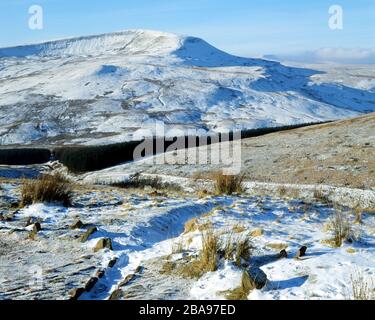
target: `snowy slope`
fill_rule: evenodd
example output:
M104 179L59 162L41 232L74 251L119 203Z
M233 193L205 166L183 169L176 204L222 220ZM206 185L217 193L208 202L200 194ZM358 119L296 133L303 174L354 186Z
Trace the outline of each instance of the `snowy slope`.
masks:
M375 214L364 213L361 224L354 224L355 216L345 209L343 213L351 223L354 241L343 243L341 247L333 248L328 241L333 235L329 225L339 207L334 208L320 203L308 204L300 200L283 200L267 196L253 197L248 195L232 196L207 196L200 198L194 193L154 192L154 190L131 190L103 187L84 186L74 196L75 207L65 208L54 204L35 204L16 211L13 221L0 221L0 299L67 299L72 289L82 287L101 269L105 273L89 292L85 292L79 299L107 299L116 288L121 288L124 299L199 299L226 299L226 291L240 286L242 270L231 261L219 259L217 271L204 273L198 280L182 276L172 269L170 273L161 272L166 262L189 263L186 257L197 258L202 245L202 232L198 229L184 229L185 224L194 217L196 226L209 226L219 238L220 244L253 234L251 238L254 249L247 263L260 268L265 272L269 281L263 289L250 291L249 300L268 299L280 300L303 299L353 299L351 277L361 273L372 290L375 271L374 233L375 223ZM17 197L19 181L1 184L0 200ZM30 217L41 219L42 229L33 241L27 236L32 226L25 227L25 223ZM30 266L39 267L44 276L42 290L30 281ZM95 245L102 238L111 238L113 246L113 251L107 249L93 252ZM99 229L82 244L79 239L91 225ZM78 218L87 225L81 229L72 230L68 227ZM307 255L298 259L294 258L301 245L307 246ZM289 257L283 259L276 258L281 248L286 248ZM118 258L112 267L107 265L114 257ZM1 208L0 213L7 214L9 209ZM133 275L132 281L123 281Z
M284 66L279 63L264 60L235 57L219 50L200 39L153 31L130 30L117 33L61 40L39 44L0 49L0 145L77 143L84 144L107 143L132 139L132 134L140 128L153 128L155 121L162 121L168 126L167 130L195 128L218 131L226 129L254 128L344 118L375 110L375 94L372 86L375 75L375 67L369 67L364 74L360 72L351 74L351 81L347 84L335 80L341 72L339 67L324 71L327 77L320 71Z

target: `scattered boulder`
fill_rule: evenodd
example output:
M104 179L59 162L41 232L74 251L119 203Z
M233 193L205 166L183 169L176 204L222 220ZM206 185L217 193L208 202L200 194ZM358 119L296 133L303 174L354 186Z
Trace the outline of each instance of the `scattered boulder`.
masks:
M95 227L92 227L90 228L82 235L80 239L81 239L81 242L86 242L90 236L94 233L98 231L99 230Z
M118 259L119 258L114 257L116 258L113 258L113 259L109 261L108 265L108 269L109 268L115 267L114 266L116 263Z
M135 273L139 273L143 271L143 267L142 266L138 266L135 271Z
M283 251L282 249L278 255L279 260L280 259L289 257L288 256L287 252L284 248Z
M260 268L256 267L250 267L247 271L247 272L249 276L249 280L251 283L253 288L260 289L261 289L266 285L267 281L268 281L267 276Z
M134 274L130 274L126 276L124 280L123 280L119 283L118 287L122 287L126 285L135 278L136 275Z
M80 229L85 225L81 222L82 221L78 219L76 220L75 220L71 226L69 228L73 230L76 229Z
M306 255L307 247L305 246L303 246L297 251L296 258L298 258L302 257Z
M113 250L112 246L112 242L110 238L104 238L99 240L94 248L94 252L96 252L98 251L106 248L110 250Z
M32 230L35 234L42 230L42 228L40 222L36 222L33 226L33 229Z
M97 271L95 276L99 279L100 279L105 275L105 271L101 269Z
M89 279L85 286L85 289L87 292L91 291L91 290L95 285L98 281L98 278L97 277L93 277Z
M70 300L78 300L81 295L85 292L85 289L83 288L78 288L71 290L69 294L70 296Z
M123 298L124 294L122 290L120 289L115 289L111 294L109 298L109 300L118 300L122 298Z

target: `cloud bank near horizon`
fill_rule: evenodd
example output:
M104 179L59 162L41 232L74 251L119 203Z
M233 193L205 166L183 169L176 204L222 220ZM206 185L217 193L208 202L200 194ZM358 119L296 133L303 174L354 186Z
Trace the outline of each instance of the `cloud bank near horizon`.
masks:
M281 61L288 61L308 63L332 63L355 64L375 64L375 48L370 48L364 49L360 48L356 49L352 48L322 48L317 50L311 51L306 51L298 53L290 54L285 54L265 55L264 58L269 59Z

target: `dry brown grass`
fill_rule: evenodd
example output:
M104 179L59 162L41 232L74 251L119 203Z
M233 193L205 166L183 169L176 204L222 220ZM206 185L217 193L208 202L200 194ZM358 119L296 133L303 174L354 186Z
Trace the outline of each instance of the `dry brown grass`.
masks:
M221 253L223 257L227 260L234 261L237 266L240 267L242 263L242 260L246 260L250 259L252 252L254 248L252 243L252 239L248 235L240 236L234 236L232 232L224 240L221 245Z
M234 231L232 232L238 233L242 233L247 230L246 229L244 226L238 224L234 226L232 230Z
M327 204L327 205L331 203L330 199L329 201L329 196L320 188L314 190L314 194L313 195L315 199L323 203L323 204Z
M352 235L352 232L350 224L346 215L340 211L338 210L337 210L334 216L331 220L329 224L329 228L333 234L333 238L325 242L335 247L341 247L343 243L343 241L350 239Z
M267 246L265 247L276 250L280 251L278 250L283 250L288 248L288 244L284 243L269 243L265 245Z
M202 235L202 249L200 253L200 258L201 262L204 267L205 270L212 271L216 271L217 267L217 255L219 243L219 240L217 235L215 235L213 231L208 231Z
M277 192L280 197L285 197L287 193L287 190L285 186L282 186L278 187L278 188Z
M227 260L234 261L237 266L241 267L243 260L249 260L252 253L253 247L250 236L234 236L231 234L222 241L217 233L214 233L212 229L209 229L202 234L202 248L197 256L186 256L179 261L172 262L168 260L164 264L160 272L164 274L175 274L187 278L200 278L204 273L209 272L216 271L218 267L219 261L222 257Z
M218 266L218 260L219 240L217 235L210 230L202 235L202 249L199 254L198 258L180 266L176 269L177 273L185 277L192 278L197 278L201 277L204 273L209 272L216 271Z
M176 268L176 262L170 261L168 260L164 262L160 271L161 274L165 274L169 275L173 273Z
M172 247L172 254L182 253L184 250L184 244L182 240L179 240L179 241L173 244Z
M254 238L254 237L258 237L262 236L264 232L263 229L256 229L250 232L250 236Z
M185 234L196 231L198 230L202 232L211 228L211 224L210 222L200 223L199 222L198 218L193 218L185 223L184 230L184 234Z
M354 209L355 219L355 223L360 224L362 224L363 221L362 220L363 211L362 210L360 207L358 207Z
M197 230L198 220L197 218L194 218L190 220L185 223L184 228L184 234L188 233L193 232L196 230Z
M226 298L229 300L247 300L247 298L251 290L255 289L249 275L247 271L243 271L241 281L241 283L239 287L226 293Z
M61 203L65 206L71 205L72 196L73 192L73 187L71 182L61 174L57 173L52 175L47 174L41 175L38 179L34 180L23 180L21 190L21 205L23 206L31 204L41 202L39 203L47 202L45 203L54 202Z
M192 178L192 179L196 181L199 180L210 180L212 175L212 173L210 172L197 171L193 173Z
M237 242L236 249L235 262L237 266L241 266L242 261L240 260L249 260L251 256L252 252L254 248L250 237L247 236L240 239Z
M215 185L215 193L218 194L222 194L231 195L234 193L242 193L243 191L243 182L244 176L242 175L225 175L221 172L217 172L212 175Z

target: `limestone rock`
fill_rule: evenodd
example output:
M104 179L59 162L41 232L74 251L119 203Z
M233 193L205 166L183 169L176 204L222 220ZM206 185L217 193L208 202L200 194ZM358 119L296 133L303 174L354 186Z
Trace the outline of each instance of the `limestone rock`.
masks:
M100 279L105 275L105 271L101 269L96 272L96 277Z
M108 266L108 268L112 268L116 263L118 259L119 258L113 258L113 259L109 261Z
M33 225L33 229L32 230L35 234L42 230L41 224L38 222L37 222Z
M69 294L70 296L70 300L78 300L81 295L85 292L85 289L83 288L78 288L71 290Z
M104 238L99 240L94 248L94 252L96 252L106 248L110 250L113 250L112 246L112 242L111 239L107 238Z
M256 267L250 267L247 271L247 272L249 276L249 280L250 280L253 287L257 289L261 289L266 285L267 281L268 281L267 276L260 268Z
M302 257L306 255L307 248L306 246L302 246L298 251L296 255L296 258Z
M288 256L287 252L284 248L283 251L282 249L278 255L279 260L280 259L289 257Z
M81 229L84 225L78 218L69 228L73 230L76 229Z
M115 289L111 294L109 298L109 300L117 300L121 299L124 295L123 291L120 289Z
M81 242L86 242L91 235L97 231L99 230L95 227L92 227L88 229L81 237Z
M85 286L85 289L87 292L91 291L91 290L95 285L98 281L98 278L97 277L93 277L89 279Z

